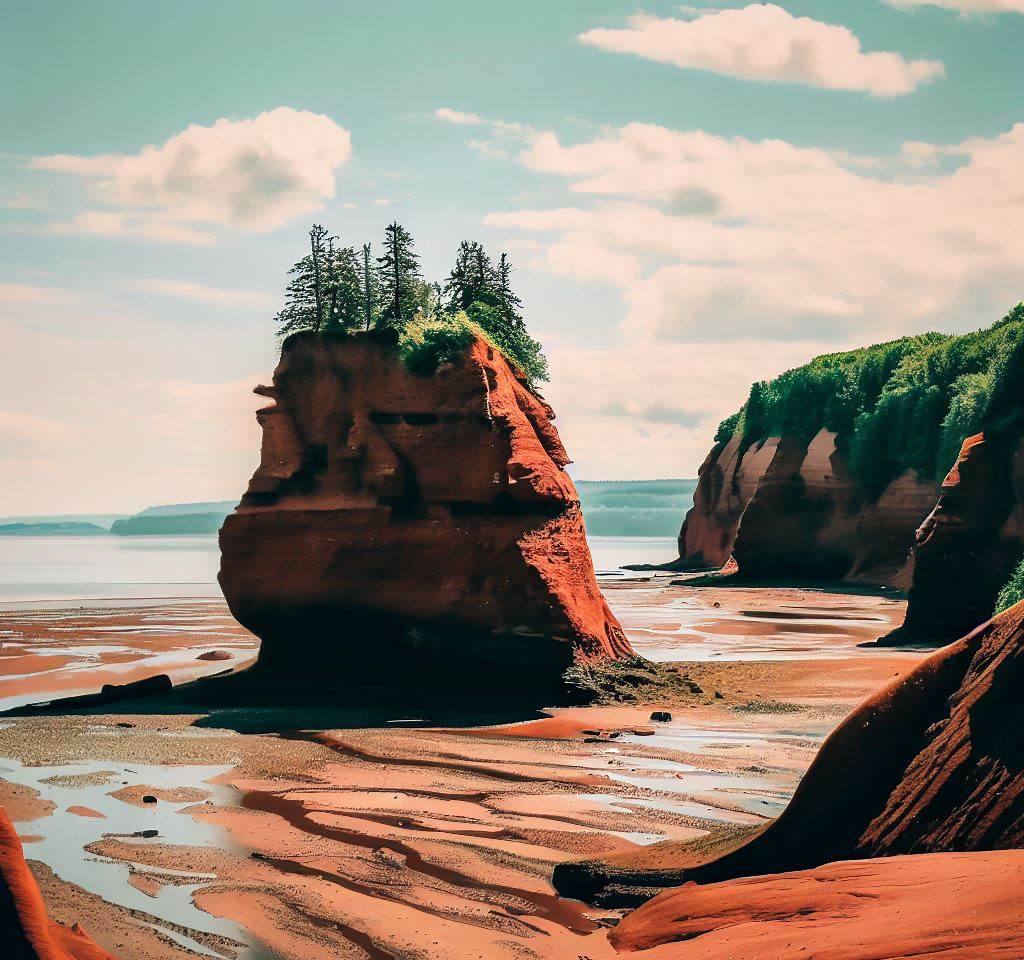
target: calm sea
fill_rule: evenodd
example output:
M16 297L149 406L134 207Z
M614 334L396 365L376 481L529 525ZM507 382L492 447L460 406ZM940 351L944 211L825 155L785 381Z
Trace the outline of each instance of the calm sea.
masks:
M0 604L40 601L135 599L221 596L216 577L219 564L219 548L215 537L112 537L0 537ZM674 538L652 538L594 537L589 540L597 571L611 573L624 564L665 562L677 556Z

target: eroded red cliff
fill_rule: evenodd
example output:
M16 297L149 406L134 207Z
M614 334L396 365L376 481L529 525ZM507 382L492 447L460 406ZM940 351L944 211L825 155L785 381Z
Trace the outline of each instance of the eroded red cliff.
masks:
M20 841L6 813L0 807L0 955L5 960L113 960L112 956L95 944L77 924L69 928L49 920L40 891L24 859Z
M494 349L476 340L461 360L425 377L409 372L388 335L324 336L304 334L286 340L272 387L258 389L276 402L257 413L263 429L262 460L241 502L221 530L221 584L234 616L262 639L259 667L290 671L297 656L354 664L367 658L395 669L417 665L437 671L470 671L486 684L512 683L511 675L545 677L573 663L631 657L631 647L597 587L576 491L564 467L570 462L552 423L552 411Z
M939 484L919 478L911 470L894 479L878 497L869 497L851 475L845 452L837 444L836 434L822 428L811 440L791 435L773 437L744 449L737 435L712 450L701 470L693 506L680 532L680 561L673 566L679 569L718 569L734 555L742 575L757 578L802 577L816 579L832 579L900 587L905 586L908 557L917 528L934 505Z
M936 505L916 533L905 624L883 641L892 644L907 642L945 643L955 639L992 614L998 592L1024 554L1024 442L1018 437L975 435L965 440L956 463L945 478Z

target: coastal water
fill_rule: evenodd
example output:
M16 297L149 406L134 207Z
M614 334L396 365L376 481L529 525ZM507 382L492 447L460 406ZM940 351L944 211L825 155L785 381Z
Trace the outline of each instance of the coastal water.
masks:
M109 537L0 537L0 607L29 602L84 600L135 600L190 597L221 597L216 578L220 556L216 537ZM622 564L662 563L676 557L674 539L646 537L592 537L590 543L596 569L603 574L619 577Z

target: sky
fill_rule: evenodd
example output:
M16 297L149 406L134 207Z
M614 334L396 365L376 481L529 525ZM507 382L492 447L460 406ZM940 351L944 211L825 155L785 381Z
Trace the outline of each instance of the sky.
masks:
M253 386L270 378L278 349L273 324L291 263L301 255L310 223L323 222L346 243L378 242L393 218L412 231L427 278L444 278L461 238L510 252L531 332L544 343L552 378L544 389L580 479L695 477L719 421L741 405L751 383L825 353L929 329L956 332L988 326L1024 297L1024 0L823 0L774 4L519 0L514 5L456 0L139 2L4 1L0 47L0 514L131 512L152 504L237 497L259 459Z

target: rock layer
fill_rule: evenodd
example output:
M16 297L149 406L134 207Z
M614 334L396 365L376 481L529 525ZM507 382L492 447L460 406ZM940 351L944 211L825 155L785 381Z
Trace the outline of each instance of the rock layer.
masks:
M891 586L904 586L908 556L917 528L934 504L939 484L921 480L909 471L892 481L878 498L870 498L851 476L844 450L836 446L836 434L823 429L809 440L794 436L775 437L744 450L737 436L713 449L701 469L693 507L687 515L680 534L680 559L673 567L684 570L720 568L734 555L742 575L758 578L784 578L839 579Z
M48 918L40 891L24 859L20 842L6 813L0 808L0 955L6 960L113 960L112 956L96 945L77 924L69 928L61 926Z
M1024 554L1024 442L1017 436L1011 438L980 434L965 439L957 461L943 482L937 503L916 534L905 624L882 642L890 643L919 642L948 643L991 615L998 592Z
M569 664L632 657L631 646L597 588L575 487L564 468L570 462L552 423L553 413L499 354L481 340L474 341L463 358L426 377L409 372L387 333L344 337L301 334L286 340L272 386L256 389L276 402L256 414L263 429L262 460L240 504L221 529L221 584L234 616L263 640L258 668L291 673L309 670L309 663L350 666L366 660L412 679L463 672L501 684L559 676Z
M691 885L664 893L625 918L610 934L611 943L620 951L648 960L731 960L761 958L801 960L810 956L841 960L908 960L941 957L945 960L1014 960L1024 954L1024 927L1018 910L1024 881L1024 853L1017 851L896 857L831 864L813 870L730 881L706 886Z

